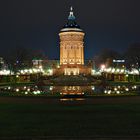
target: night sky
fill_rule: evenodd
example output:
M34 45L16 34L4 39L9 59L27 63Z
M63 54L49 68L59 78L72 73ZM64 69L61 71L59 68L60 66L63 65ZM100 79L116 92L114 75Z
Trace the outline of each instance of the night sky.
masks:
M122 52L132 43L136 42L140 42L140 0L0 0L0 52L5 53L12 48L18 45L22 45L21 46L43 50L49 59L59 59L59 41L58 34L61 28L66 24L69 13L70 6L73 6L76 19L77 23L79 24L86 34L85 39L85 59L92 58L104 48L111 48L116 50Z

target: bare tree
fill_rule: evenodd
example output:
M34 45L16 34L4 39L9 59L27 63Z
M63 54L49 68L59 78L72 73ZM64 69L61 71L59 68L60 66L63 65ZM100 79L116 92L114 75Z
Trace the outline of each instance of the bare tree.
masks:
M109 65L111 65L112 60L115 59L120 59L121 57L121 56L117 51L110 49L106 48L102 50L101 50L99 54L94 57L94 62L95 60L96 67L98 67L102 64L105 63L103 64L110 63Z
M28 68L32 66L32 61L34 58L37 59L46 59L46 57L43 51L39 50L35 50L35 49L28 48L21 46L16 46L15 48L11 49L11 50L8 55L8 57L6 57L7 63L15 70L21 69L24 68Z
M124 54L125 58L127 63L126 63L128 68L133 68L131 67L139 68L140 66L140 43L135 43L133 44L132 44L129 46Z

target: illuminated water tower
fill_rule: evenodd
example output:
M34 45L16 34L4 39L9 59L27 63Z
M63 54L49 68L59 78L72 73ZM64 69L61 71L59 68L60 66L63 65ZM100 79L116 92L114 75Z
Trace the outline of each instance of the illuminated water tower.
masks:
M68 17L68 21L66 25L61 30L59 34L60 38L60 65L63 70L65 75L78 75L80 72L84 64L84 36L85 34L78 24L76 23L75 19L76 19L73 12L73 8L71 6L70 12Z

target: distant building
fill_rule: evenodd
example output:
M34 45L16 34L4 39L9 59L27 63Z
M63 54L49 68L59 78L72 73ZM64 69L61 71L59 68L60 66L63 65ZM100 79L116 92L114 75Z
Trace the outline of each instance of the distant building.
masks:
M1 56L0 59L0 70L5 68L4 60Z
M34 68L38 68L42 67L42 62L43 60L38 59L34 59L32 60L33 66Z
M112 67L115 68L125 68L126 67L126 63L124 59L116 59L108 58L105 63L105 67L108 68Z
M126 66L125 60L123 59L113 59L113 66L117 68L125 68Z

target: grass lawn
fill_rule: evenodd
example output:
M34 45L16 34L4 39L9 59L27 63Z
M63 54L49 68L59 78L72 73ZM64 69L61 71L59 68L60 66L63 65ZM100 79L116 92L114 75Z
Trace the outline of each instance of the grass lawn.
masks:
M140 99L139 95L134 97L96 97L91 99L87 99L84 101L59 101L59 99L49 99L41 97L0 97L0 138L10 139L15 138L43 138L47 139L52 138L60 138L68 139L69 137L74 138L82 137L86 139L90 137L135 137L140 136Z
M34 82L15 82L17 83L12 82L9 82L5 83L0 83L0 86L24 86L29 85L27 86L34 85Z
M116 82L118 81L108 81L105 83L108 83L110 85L115 85L113 86L117 85L121 85L119 86L124 85L140 85L140 82L134 82L120 81Z

